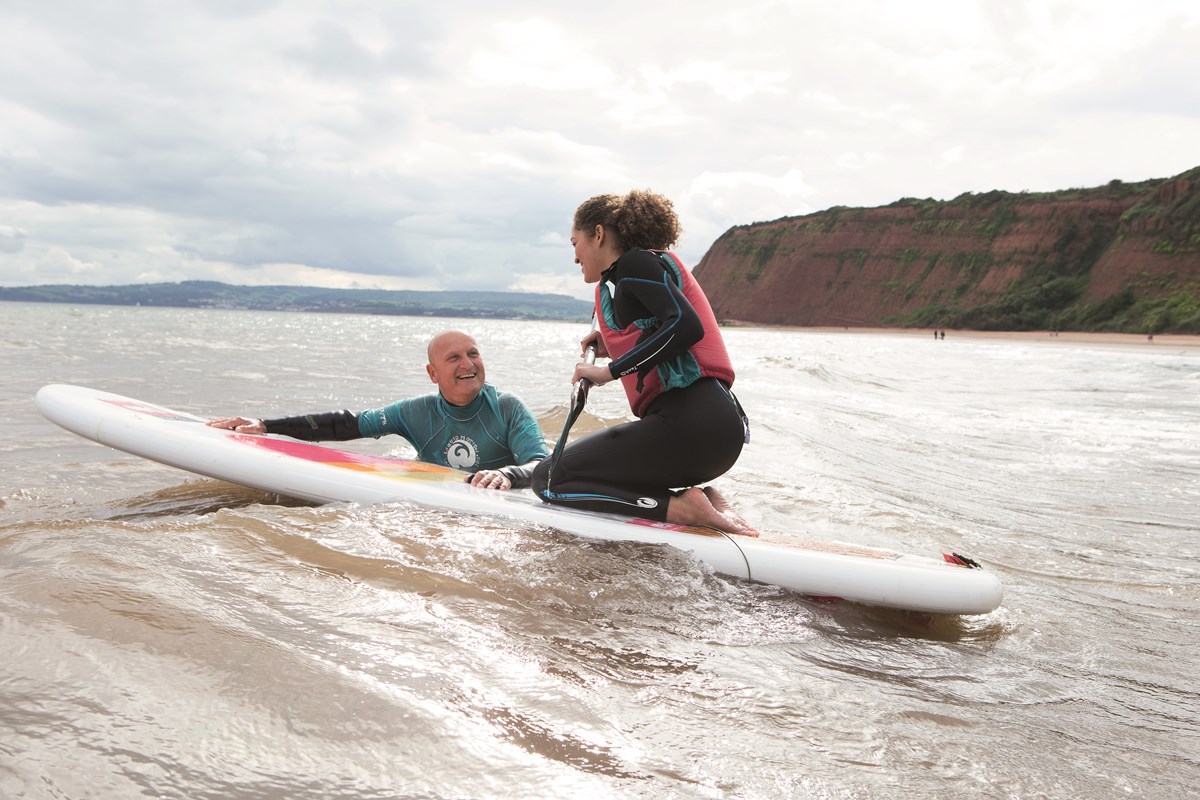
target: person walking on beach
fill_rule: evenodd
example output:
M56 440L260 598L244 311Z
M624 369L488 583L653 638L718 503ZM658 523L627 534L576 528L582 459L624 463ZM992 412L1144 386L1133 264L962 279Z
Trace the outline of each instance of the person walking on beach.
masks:
M595 345L598 357L611 359L607 365L578 363L571 381L586 379L598 387L620 378L636 420L586 436L536 466L532 478L533 490L545 503L691 525L702 525L727 532L757 535L714 487L698 487L730 470L749 438L748 420L731 390L735 374L710 304L692 274L669 248L682 231L671 201L653 192L634 190L625 195L603 194L584 201L575 212L570 239L585 283L597 284L594 307L599 329L586 336L581 346Z
M461 331L447 330L435 335L428 344L426 371L439 391L355 414L346 410L271 419L233 417L208 421L209 426L253 434L280 434L307 441L348 440L396 433L413 444L419 460L470 471L466 479L474 486L504 490L527 487L535 465L549 453L535 417L515 395L501 392L485 381L484 359L474 339Z

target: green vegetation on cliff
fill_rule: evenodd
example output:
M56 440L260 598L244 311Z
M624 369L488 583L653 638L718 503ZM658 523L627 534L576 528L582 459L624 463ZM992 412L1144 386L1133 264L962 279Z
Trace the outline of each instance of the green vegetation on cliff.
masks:
M1101 219L1085 229L1074 219L1064 225L1048 255L994 300L969 308L949 304L928 307L896 319L907 325L941 325L980 330L1027 330L1042 329L1151 333L1163 332L1200 333L1200 271L1196 270L1196 256L1200 251L1200 190L1164 199L1154 191L1162 185L1162 180L1130 185L1115 180L1094 195L1140 198L1121 215L1118 226ZM1180 257L1182 267L1192 267L1185 277L1174 271L1155 280L1144 274L1129 274L1123 288L1092 303L1083 301L1093 267L1115 242L1134 228L1153 231L1153 254ZM1065 193L1052 193L1039 197L1047 202L1082 197L1078 190L1065 199ZM1171 180L1197 181L1200 177L1200 167ZM1008 206L1017 195L1007 195L998 202Z
M1004 330L1046 329L1154 333L1200 333L1200 171L1198 167L1174 177L1130 183L1115 180L1100 187L1039 193L994 191L964 194L949 201L907 198L877 209L836 207L812 214L733 228L715 243L696 269L705 286L717 286L714 308L722 318L776 324L813 325L845 324Z

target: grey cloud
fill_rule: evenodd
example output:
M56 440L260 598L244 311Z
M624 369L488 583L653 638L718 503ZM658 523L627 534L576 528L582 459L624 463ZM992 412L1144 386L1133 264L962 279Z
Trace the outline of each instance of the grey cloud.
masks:
M213 260L224 260L245 266L255 266L268 263L295 263L341 271L394 276L420 276L425 268L395 231L394 226L355 219L312 220L308 225L292 219L286 227L275 227L238 240L231 249L209 252L204 255Z
M372 53L354 38L344 26L336 22L322 21L313 26L311 41L286 49L285 54L296 62L302 64L315 75L340 79L378 78L384 72L384 64L380 57Z
M387 36L387 45L375 52L358 39L348 27L338 20L322 19L313 23L307 40L284 49L283 54L315 75L325 79L358 81L379 79L396 76L430 77L440 72L434 55L443 25L432 12L417 13L410 10L401 15L395 11L382 13L379 26L373 33Z
M18 253L23 250L25 245L26 235L24 231L18 228L0 225L0 252L9 253Z
M1110 112L1129 111L1173 117L1200 119L1200 83L1196 79L1198 64L1197 40L1200 35L1200 25L1188 26L1178 19L1175 24L1166 24L1161 34L1134 51L1109 61L1105 69L1092 83L1091 87L1070 97L1059 99L1069 107Z

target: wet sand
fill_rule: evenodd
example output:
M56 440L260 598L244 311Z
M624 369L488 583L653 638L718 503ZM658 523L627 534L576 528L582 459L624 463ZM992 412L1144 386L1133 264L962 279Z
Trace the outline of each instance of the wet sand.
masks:
M1160 347L1179 347L1200 348L1200 335L1161 334L1150 337L1141 334L1032 331L986 331L945 329L945 339L962 338L1019 340L1030 342L1044 342L1048 344L1079 343L1110 345ZM859 334L885 334L927 339L933 337L933 329L896 328L828 327L807 327L794 329L815 332Z

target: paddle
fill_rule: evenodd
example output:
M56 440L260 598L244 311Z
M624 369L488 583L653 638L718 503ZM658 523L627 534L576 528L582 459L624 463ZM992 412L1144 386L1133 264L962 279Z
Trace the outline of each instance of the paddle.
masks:
M585 378L581 378L573 384L571 396L571 404L562 433L550 457L552 476L562 451L566 444L569 432L571 428L583 409L592 383ZM583 356L584 363L593 364L596 357L596 346L592 344L585 349ZM597 321L593 314L591 331L597 330Z

